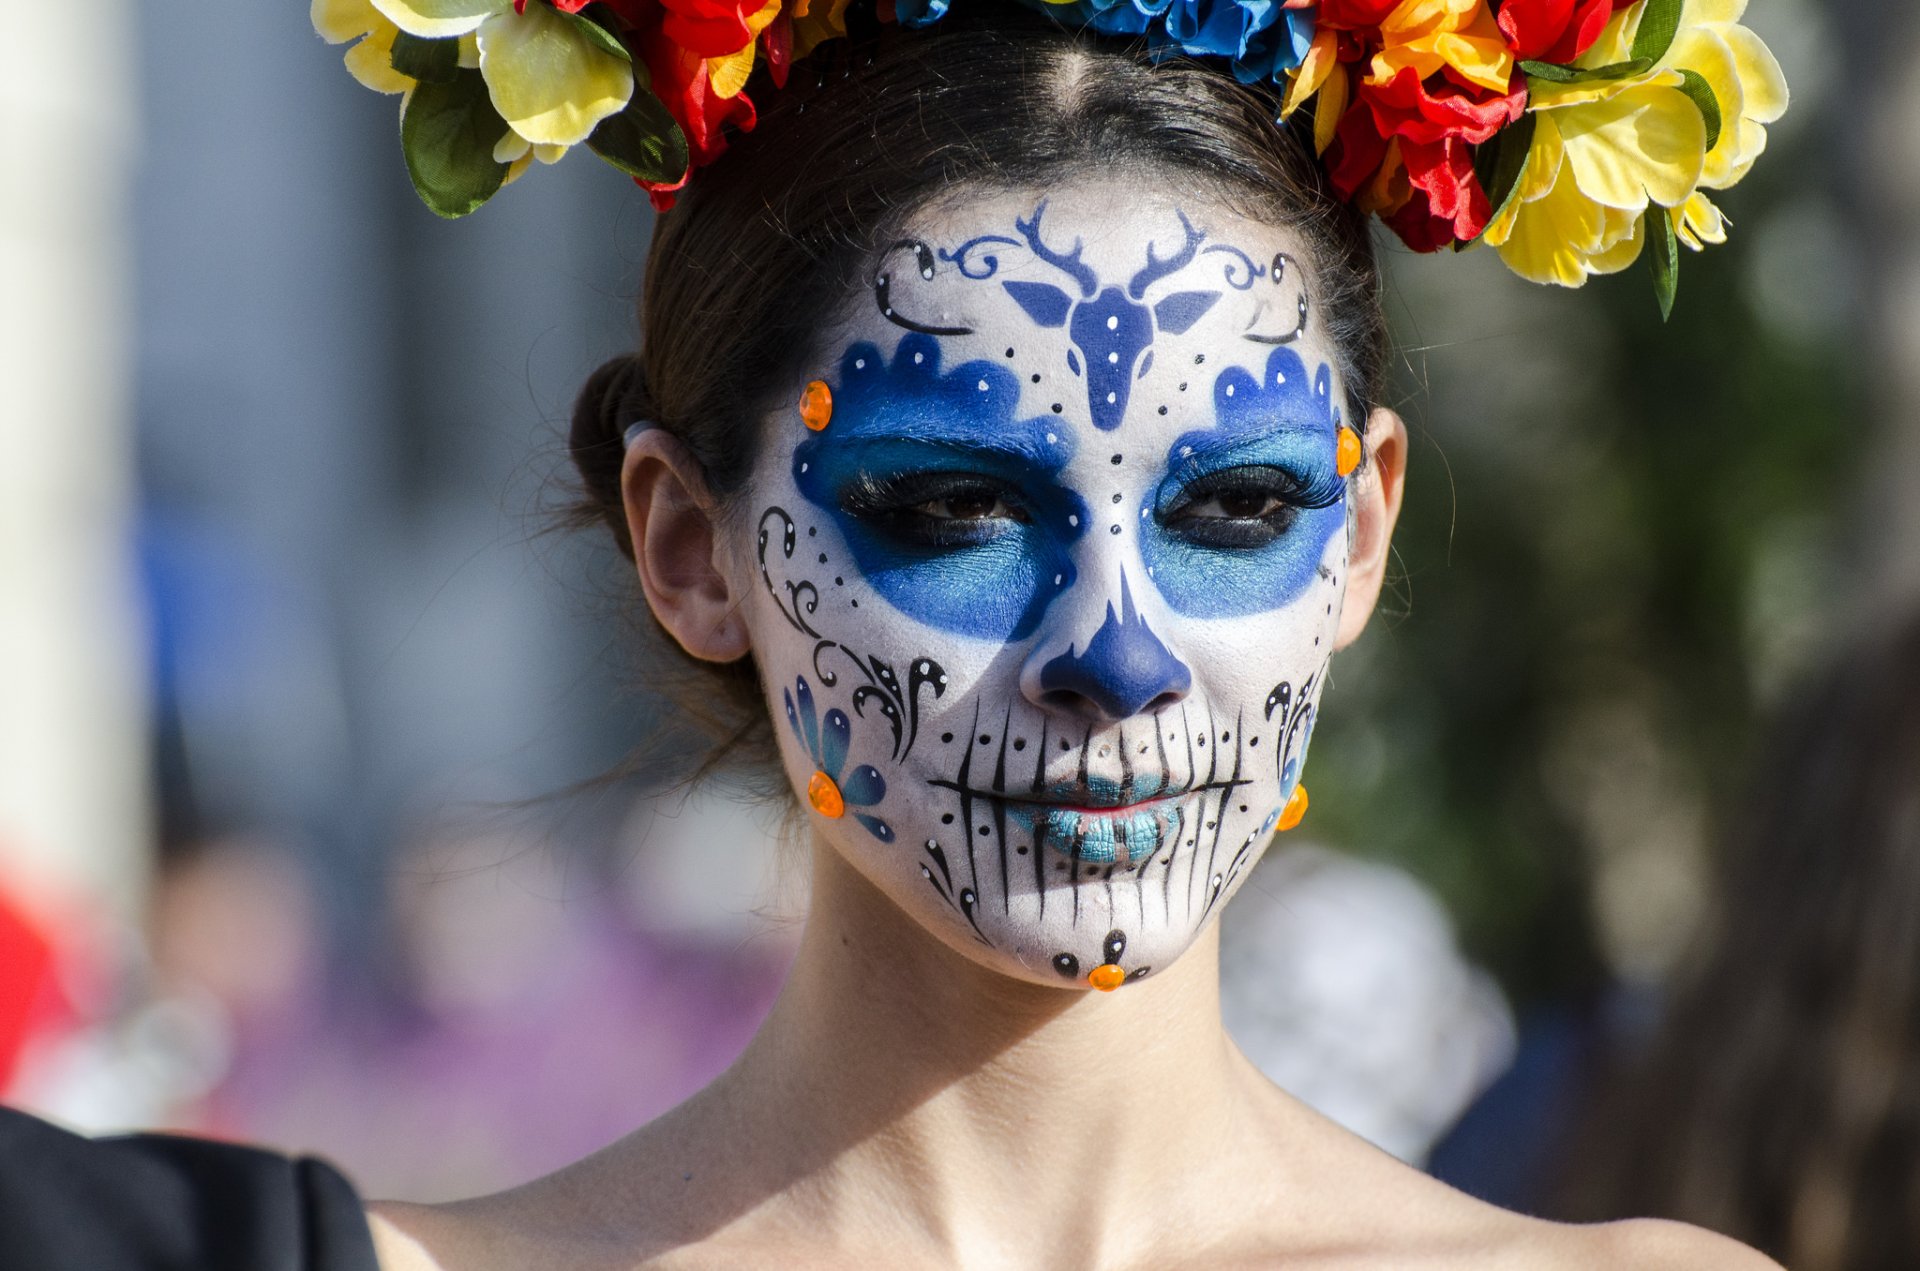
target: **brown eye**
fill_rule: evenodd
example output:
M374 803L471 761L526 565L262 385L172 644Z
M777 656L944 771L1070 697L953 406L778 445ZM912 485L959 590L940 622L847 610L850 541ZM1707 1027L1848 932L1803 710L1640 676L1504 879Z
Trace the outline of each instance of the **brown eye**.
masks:
M1277 509L1279 501L1270 496L1250 491L1222 492L1214 501L1223 515L1230 518L1243 519L1259 517Z
M997 495L986 491L958 493L925 501L913 509L923 515L942 520L1026 519L1018 510L1011 507Z
M1210 498L1197 501L1187 509L1187 515L1195 518L1245 520L1261 518L1274 514L1286 506L1282 500L1269 494L1248 490L1230 490L1221 492Z

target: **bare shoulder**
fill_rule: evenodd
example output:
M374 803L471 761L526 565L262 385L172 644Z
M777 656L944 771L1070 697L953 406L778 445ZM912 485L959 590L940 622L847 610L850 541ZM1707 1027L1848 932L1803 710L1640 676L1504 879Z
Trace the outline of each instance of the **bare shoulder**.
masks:
M519 1220L511 1192L449 1204L420 1204L386 1201L368 1203L367 1215L380 1271L492 1271L496 1268L552 1265L551 1255L537 1226Z
M393 1202L370 1202L367 1206L367 1216L380 1271L448 1271L428 1244L427 1231L438 1227L441 1223L434 1216L434 1207Z
M1780 1264L1748 1246L1727 1237L1683 1223L1653 1219L1638 1219L1588 1226L1564 1227L1574 1258L1566 1263L1571 1267L1642 1268L1653 1271L1782 1271Z

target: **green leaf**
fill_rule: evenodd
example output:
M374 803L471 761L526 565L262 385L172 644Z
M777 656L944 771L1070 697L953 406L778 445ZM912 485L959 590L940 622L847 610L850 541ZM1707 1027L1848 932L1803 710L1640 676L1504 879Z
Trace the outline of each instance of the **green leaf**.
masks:
M1644 0L1644 7L1631 52L1635 60L1643 59L1655 64L1668 53L1679 28L1685 0Z
M1723 117L1716 95L1704 76L1693 70L1682 70L1683 82L1680 87L1699 109L1706 127L1706 148L1710 152L1717 143L1723 127Z
M1488 224L1503 213L1517 193L1520 178L1531 150L1536 124L1536 115L1528 113L1495 135L1491 142L1478 148L1475 154L1476 173L1494 209Z
M631 176L656 183L673 183L686 173L690 159L685 136L665 106L648 90L637 85L625 109L601 122L588 137L587 145L605 161Z
M390 55L390 64L395 71L418 81L444 84L453 82L459 70L459 38L427 39L401 31L395 36Z
M1637 58L1593 68L1587 68L1530 60L1519 62L1520 67L1529 77L1560 84L1606 81L1628 78L1645 73L1654 64L1646 59Z
M629 50L614 34L582 13L569 13L556 9L558 13L574 24L577 30L599 49L625 62L631 63L633 59Z
M1647 240L1646 251L1663 322L1670 319L1677 292L1677 278L1680 260L1678 239L1667 209L1653 204L1645 214Z
M401 122L402 147L415 190L430 210L443 217L455 218L469 214L487 201L502 185L509 167L493 159L493 150L509 128L493 106L479 70L461 69L449 83L422 82L408 95Z

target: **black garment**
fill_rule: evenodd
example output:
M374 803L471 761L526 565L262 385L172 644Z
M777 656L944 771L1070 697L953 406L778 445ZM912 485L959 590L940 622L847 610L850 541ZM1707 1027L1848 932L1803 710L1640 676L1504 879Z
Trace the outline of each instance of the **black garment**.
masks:
M378 1271L364 1212L351 1185L333 1167L312 1158L292 1159L267 1151L177 1136L145 1134L91 1141L14 1110L0 1107L0 1271Z

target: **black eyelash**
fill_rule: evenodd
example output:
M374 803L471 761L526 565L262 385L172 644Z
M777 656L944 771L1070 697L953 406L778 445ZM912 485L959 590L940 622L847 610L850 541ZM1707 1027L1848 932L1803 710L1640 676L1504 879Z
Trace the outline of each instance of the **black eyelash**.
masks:
M927 516L915 510L929 501L975 495L1004 501L1019 521L1029 520L1014 492L998 481L975 473L947 472L903 473L880 477L862 470L839 493L838 502L843 512L874 525L880 532L900 541L935 549L962 547L986 542L1004 532L998 520L970 520Z
M1287 532L1302 511L1330 506L1339 500L1339 484L1326 491L1286 469L1268 465L1245 465L1202 475L1182 487L1172 504L1158 513L1161 524L1200 546L1233 549L1257 548L1271 543ZM1278 500L1281 506L1263 516L1247 518L1196 518L1182 515L1190 508L1209 499L1237 494Z

